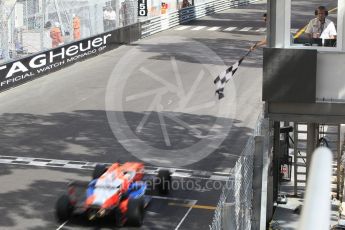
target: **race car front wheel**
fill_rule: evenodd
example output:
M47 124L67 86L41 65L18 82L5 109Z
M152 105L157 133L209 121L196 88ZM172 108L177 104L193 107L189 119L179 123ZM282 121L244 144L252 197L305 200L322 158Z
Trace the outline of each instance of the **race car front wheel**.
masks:
M63 195L57 200L56 205L56 214L57 218L60 222L64 222L68 220L72 215L74 207L72 205L68 195Z
M126 217L127 215L127 224L130 226L139 227L142 225L144 216L144 202L143 198L139 198L137 199L130 199L128 203L128 207Z
M167 195L169 193L171 185L171 172L168 170L162 169L158 171L158 176L159 180L158 189L159 193L163 195Z
M103 175L107 170L107 169L106 165L101 164L97 164L94 169L92 177L93 179L97 179Z

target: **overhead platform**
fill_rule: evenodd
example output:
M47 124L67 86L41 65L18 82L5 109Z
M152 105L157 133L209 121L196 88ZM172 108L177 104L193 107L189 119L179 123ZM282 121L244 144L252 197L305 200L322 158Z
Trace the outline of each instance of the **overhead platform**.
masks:
M345 107L343 103L289 103L282 103L272 102L267 104L266 105L266 112L270 119L280 121L290 121L307 122L326 123L333 122L331 123L345 124Z
M341 169L341 159L344 146L343 142L344 132L340 125L345 123L345 83L344 79L345 65L345 25L344 21L345 9L345 1L328 1L314 0L302 5L300 0L268 0L268 17L267 38L268 46L264 50L262 97L265 104L265 116L271 123L270 131L275 135L270 146L273 150L270 161L270 170L274 173L268 178L271 182L268 187L272 192L272 196L268 196L268 209L273 206L286 183L281 180L282 166L289 163L294 175L291 182L293 188L288 195L303 198L313 152L318 146L325 145L329 147L333 153L333 179L332 196L341 199L343 181ZM323 38L322 32L318 34L313 30L308 34L307 26L311 20L320 21L322 14L335 25L336 37ZM292 135L284 139L280 138L285 127L292 128L284 135ZM292 29L298 27L297 33L293 34ZM320 6L324 12L319 12ZM293 154L289 152L293 147Z
M290 119L295 120L299 117L306 121L312 121L314 117L318 120L332 119L332 122L342 122L343 120L339 116L345 115L345 110L341 109L341 104L345 103L345 83L344 78L345 64L344 22L345 2L341 1L329 3L322 1L316 1L304 15L298 14L298 1L294 0L283 0L281 1L269 1L269 12L268 39L269 46L264 53L263 98L267 105L267 115L276 119ZM297 42L303 40L308 40L308 35L302 31L303 27L306 26L311 19L315 18L315 9L320 5L324 5L328 8L329 14L326 18L334 22L336 26L337 34L334 47L326 46L327 40L320 39L321 44L303 43ZM301 21L300 27L301 31L298 36L291 34L291 28L296 21Z

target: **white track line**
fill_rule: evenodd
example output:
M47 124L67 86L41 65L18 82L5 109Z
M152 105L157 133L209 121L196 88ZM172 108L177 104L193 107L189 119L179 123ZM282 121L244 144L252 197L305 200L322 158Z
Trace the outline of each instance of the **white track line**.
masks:
M192 29L192 30L196 31L206 28L206 26L198 26Z
M212 27L207 30L209 31L215 31L221 28L222 27Z
M248 31L252 29L254 27L245 27L242 29L238 31L243 31L241 32L245 31Z
M186 199L171 197L154 196L153 196L149 196L149 197L157 199L166 200L181 201L196 202L198 201L196 200Z
M87 165L93 167L97 164L111 164L114 162L93 162L81 161L69 160L51 159L47 158L29 157L10 156L6 155L0 155L0 163L5 163L3 164L11 163L15 158L17 162L18 160L24 161L28 161L30 162L35 160L38 161L31 165L37 166L41 166L41 163L45 163L42 161L49 161L49 163L56 162L66 163L70 162L80 162L83 166ZM164 166L164 169L168 169L172 171L178 171L180 170L185 172L189 172L191 173L197 171L197 170L186 169L180 168L176 168L170 167L172 168L165 168ZM226 176L230 174L226 172L215 172L213 173L220 174ZM147 168L161 169L162 167L147 166ZM76 169L80 169L79 168L76 164ZM3 159L5 158L12 158L10 159Z
M59 230L63 228L61 227L64 227L64 225L66 225L68 221L66 221L55 230Z
M193 201L188 204L191 205L190 207L184 216L179 223L175 229L176 230L178 230L182 224L183 222L186 218L192 209L193 207L197 202L198 201Z
M197 200L186 199L171 197L152 196L149 197L156 199L165 200L182 201L188 201L191 206L185 215L181 220L177 227L176 226L175 230L179 228L193 207L197 202ZM67 221L66 221L60 225L56 230L60 230L69 222Z
M182 26L174 30L178 30L179 31L184 30L191 27L192 26Z
M161 130L163 134L164 139L166 146L171 146L171 144L167 129L165 120L162 114L163 113L158 113L159 123L160 121Z
M229 27L223 30L224 31L232 31L236 29L238 27Z
M98 164L104 164L109 165L113 163L95 162L78 161L70 160L64 160L41 158L22 157L12 156L8 156L0 155L0 164L17 165L34 166L38 167L57 168L64 168L82 170L92 170ZM228 181L232 175L232 173L217 172L213 172L196 170L183 169L175 168L163 168L159 167L147 166L145 169L145 173L151 175L156 175L160 169L166 169L172 171L172 177L179 178L198 179L207 180Z
M268 29L266 28L259 28L259 29L255 31L259 32L264 32Z

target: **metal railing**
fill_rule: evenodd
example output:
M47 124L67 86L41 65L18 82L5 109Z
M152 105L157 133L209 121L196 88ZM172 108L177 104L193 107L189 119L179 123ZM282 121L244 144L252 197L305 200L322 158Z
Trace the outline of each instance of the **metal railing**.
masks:
M142 21L142 37L146 37L159 32L176 26L211 14L235 7L252 3L259 1L257 0L209 0L206 2L198 4L168 13L168 14L155 17Z
M230 176L223 189L216 209L214 215L210 230L248 230L252 229L253 193L252 187L253 183L253 162L256 142L255 141L255 136L261 136L265 138L270 138L266 135L262 134L260 130L265 126L262 123L263 119L259 117L256 128L249 139ZM330 209L331 205L330 200L332 172L332 153L327 147L319 147L313 154L305 200L298 228L302 230L315 229L324 230L329 229L330 223ZM264 229L266 218L262 218L263 224L261 229ZM261 205L267 205L264 201Z
M251 223L252 219L252 202L253 192L252 188L253 180L253 163L255 148L255 136L261 135L262 122L263 120L261 114L258 119L254 130L252 136L250 136L245 147L234 168L233 168L228 180L224 186L214 214L213 220L210 226L210 230L250 230L252 225Z
M166 0L165 2L170 7L166 10L163 9L160 3L155 5L151 2L148 6L149 7L148 16L143 18L138 17L137 0L127 0L123 1L117 0L112 1L106 0L44 0L40 1L30 0L17 0L13 1L0 1L0 63L18 59L49 49L53 48L58 45L65 44L72 42L118 28L130 25L134 23L142 22L142 38L187 22L216 12L234 7L247 4L258 1L259 0L194 0L195 5L185 7L182 0ZM59 28L61 34L61 38L55 45L53 40L52 31L55 27Z
M137 0L127 0L123 1L117 0L112 1L106 0L43 0L39 1L35 0L15 0L11 1L0 1L0 62L5 62L17 59L49 49L53 48L57 45L66 44L119 28L133 24L138 22L137 11ZM53 40L57 38L56 31L59 31L60 35L56 45Z

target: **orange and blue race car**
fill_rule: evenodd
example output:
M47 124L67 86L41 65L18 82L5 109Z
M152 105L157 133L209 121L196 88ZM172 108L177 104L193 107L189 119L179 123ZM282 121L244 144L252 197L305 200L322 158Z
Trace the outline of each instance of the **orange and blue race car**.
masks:
M115 219L115 224L119 227L125 224L131 226L141 226L143 222L144 210L150 202L151 198L148 194L148 188L147 181L151 179L155 184L154 188L161 194L166 194L170 191L171 175L170 171L161 169L153 178L144 174L144 164L135 162L128 162L123 164L115 163L108 167L105 165L96 165L93 172L92 179L90 182L73 182L68 185L68 194L63 195L56 201L56 215L60 223L69 220L75 214L85 214L90 221L102 218L107 216Z

